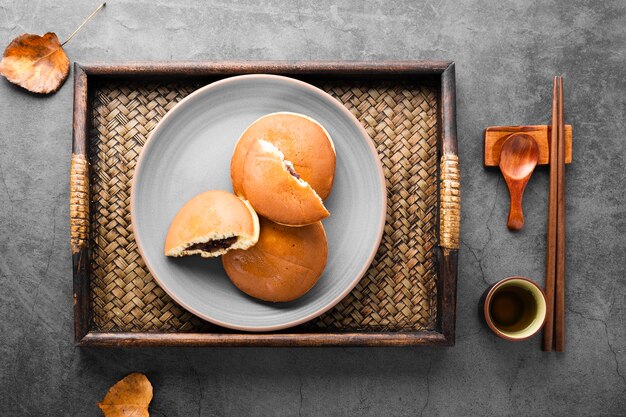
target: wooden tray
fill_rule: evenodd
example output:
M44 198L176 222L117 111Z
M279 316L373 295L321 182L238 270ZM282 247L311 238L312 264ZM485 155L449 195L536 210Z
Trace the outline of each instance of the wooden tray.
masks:
M74 289L74 333L77 346L301 346L346 345L388 346L454 344L457 264L460 222L459 166L457 152L455 109L455 75L453 62L418 62L352 63L322 62L232 62L75 65L73 147L70 180L70 212ZM387 180L388 202L386 231L376 257L364 278L342 302L321 317L292 329L269 333L244 333L218 327L186 312L157 286L138 253L130 224L129 195L136 159L152 128L169 109L193 90L223 77L251 73L283 74L315 84L337 98L362 122L378 149Z

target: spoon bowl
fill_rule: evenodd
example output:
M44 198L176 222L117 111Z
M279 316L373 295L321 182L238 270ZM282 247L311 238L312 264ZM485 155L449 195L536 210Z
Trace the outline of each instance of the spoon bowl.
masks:
M531 136L521 133L517 133L508 137L503 144L501 150L499 167L504 177L508 187L510 196L510 208L507 223L507 227L511 230L519 230L523 228L524 224L524 217L522 207L523 192L538 162L539 156L539 149L537 144Z

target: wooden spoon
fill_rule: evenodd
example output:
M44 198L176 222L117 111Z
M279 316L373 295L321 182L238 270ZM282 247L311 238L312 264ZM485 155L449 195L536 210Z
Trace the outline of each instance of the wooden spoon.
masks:
M522 199L524 190L537 164L539 157L539 149L537 144L531 136L519 132L508 137L503 144L501 150L499 166L507 184L510 195L510 209L507 223L507 227L511 230L519 230L523 228L524 224L524 219L522 207Z

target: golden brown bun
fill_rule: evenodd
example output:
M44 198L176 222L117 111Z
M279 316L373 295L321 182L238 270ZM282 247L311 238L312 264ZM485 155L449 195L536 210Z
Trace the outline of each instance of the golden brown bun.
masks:
M261 217L261 229L258 244L247 250L234 250L229 252L222 257L223 266L227 274L235 286L248 295L262 300L274 302L283 302L295 300L310 290L316 283L324 270L327 260L328 249L326 236L322 224L318 222L304 227L295 228L279 225Z
M317 222L329 215L320 198L307 183L294 177L286 168L282 153L272 144L262 140L252 143L244 162L244 175L242 183L242 194L250 203L257 213L277 223L292 226L301 226Z
M176 257L195 254L199 254L204 257L213 257L221 255L232 249L246 249L257 243L259 232L259 222L256 214L249 203L228 192L220 190L211 190L198 195L191 199L178 211L169 228L165 243L164 255ZM225 239L236 237L236 241L225 248L203 249L187 249L192 245Z
M272 143L285 155L285 159L291 162L298 173L304 181L308 182L321 198L325 200L331 192L334 176L336 157L333 143L327 131L316 121L306 116L293 113L282 112L266 115L251 124L242 135L236 145L231 162L231 176L234 192L238 195L242 195L243 169L244 161L250 146L254 141L261 139Z

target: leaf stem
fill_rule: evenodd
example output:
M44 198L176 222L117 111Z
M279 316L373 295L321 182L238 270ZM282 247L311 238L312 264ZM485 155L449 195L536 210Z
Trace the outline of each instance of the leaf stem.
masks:
M78 27L61 45L62 46L63 46L70 41L83 26L96 14L103 8L106 6L106 2L104 2L89 15Z

